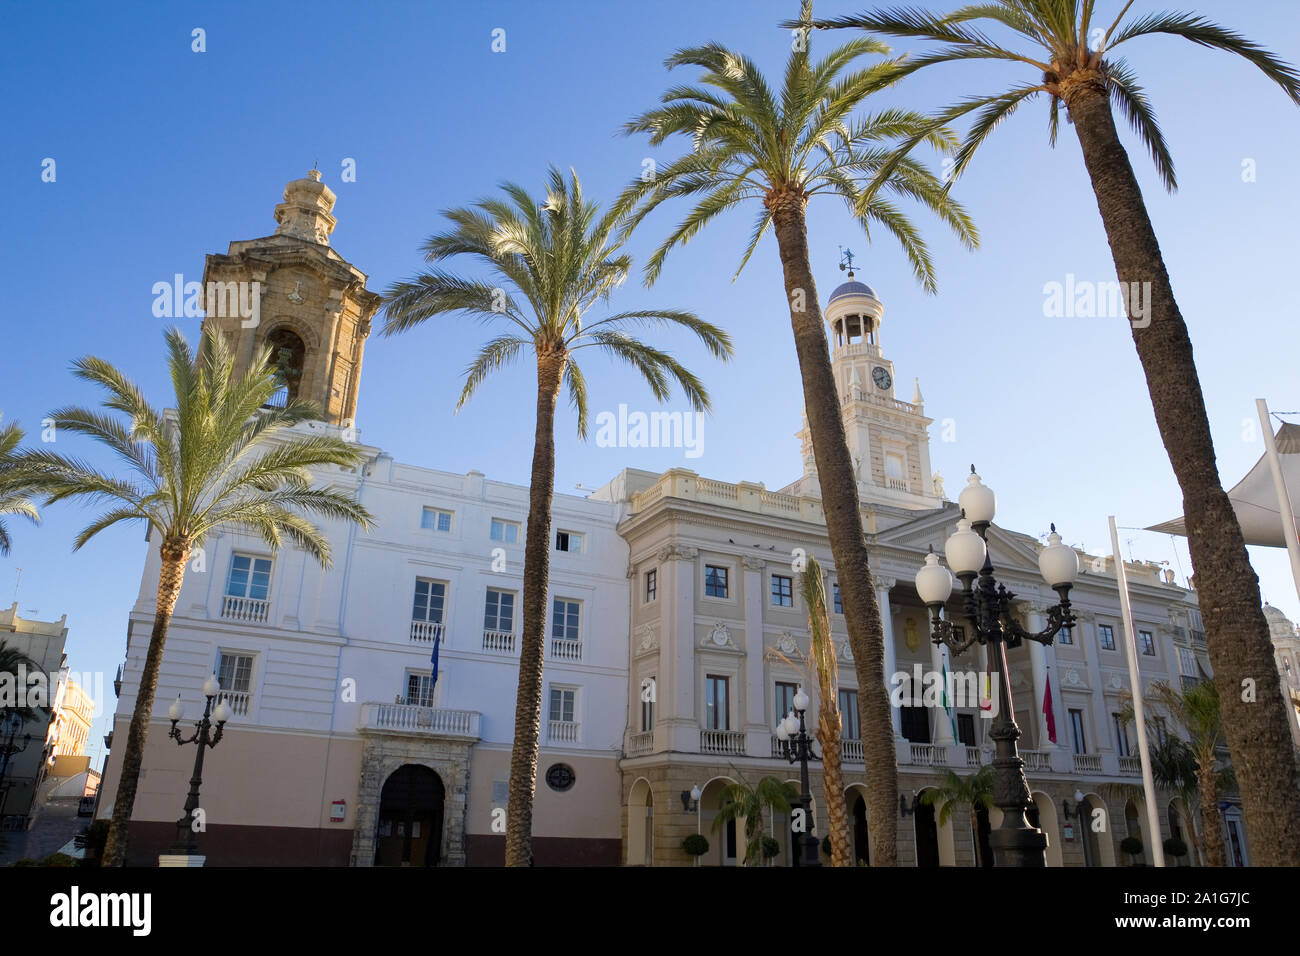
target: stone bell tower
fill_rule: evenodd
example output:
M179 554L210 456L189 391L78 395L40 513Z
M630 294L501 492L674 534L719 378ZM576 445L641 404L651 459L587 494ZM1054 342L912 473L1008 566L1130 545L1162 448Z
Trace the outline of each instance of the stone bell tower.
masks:
M287 396L317 402L329 424L354 425L364 344L382 297L366 289L367 276L329 247L329 238L337 222L331 213L337 196L321 182L320 170L312 169L305 178L289 182L274 213L278 225L272 236L231 242L227 253L207 255L203 281L207 311L203 326L214 325L223 332L236 357L235 375L242 374L261 348L271 346L271 361L283 370Z

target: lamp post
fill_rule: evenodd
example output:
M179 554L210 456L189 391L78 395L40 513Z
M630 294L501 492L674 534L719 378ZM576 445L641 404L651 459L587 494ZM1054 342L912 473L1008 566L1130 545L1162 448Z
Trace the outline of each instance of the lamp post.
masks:
M25 734L21 746L16 744L15 740L25 724L23 717L16 709L0 720L0 729L4 742L0 746L0 814L3 813L4 803L7 799L7 791L3 786L8 772L12 756L25 751L32 738L30 733Z
M795 866L820 866L819 844L813 830L808 761L821 759L813 750L812 741L806 732L805 713L809 703L809 697L800 686L793 699L794 710L778 723L776 733L783 754L791 764L799 760L801 773L800 805L803 815L804 831L800 839L802 857L795 855Z
M982 484L972 464L968 485L958 497L963 516L945 546L945 556L952 572L942 566L932 550L914 579L919 596L930 610L932 640L959 654L976 642L989 648L989 669L997 668L1001 702L988 735L995 742L993 803L1003 811L1003 824L989 835L996 867L1045 867L1046 838L1041 831L1029 825L1026 817L1031 797L1017 745L1021 732L1015 721L1006 652L1028 639L1049 646L1059 630L1071 628L1075 622L1068 595L1079 570L1078 554L1063 543L1053 524L1048 545L1039 555L1039 570L1048 585L1058 593L1059 602L1047 610L1048 626L1040 632L1027 632L1012 618L1011 609L1015 595L996 581L986 538L997 504L993 491ZM940 616L953 590L953 573L962 583L963 608L970 635L959 639L947 615Z
M179 694L167 713L173 724L169 736L177 741L178 745L197 743L197 751L183 816L177 822L177 839L170 849L174 855L195 856L198 849L193 823L193 816L199 805L199 798L205 750L216 746L221 740L225 724L230 716L230 707L222 700L213 709L213 702L220 692L220 685L214 673L205 683L202 688L206 701L203 717L195 724L196 730L188 739L184 738L177 726L185 711ZM215 719L215 733L210 733Z
M697 835L701 835L701 810L700 803L702 792L698 785L693 785L690 791L684 790L680 791L680 797L684 810L689 811L694 809L697 814ZM695 855L694 865L699 867L699 856Z

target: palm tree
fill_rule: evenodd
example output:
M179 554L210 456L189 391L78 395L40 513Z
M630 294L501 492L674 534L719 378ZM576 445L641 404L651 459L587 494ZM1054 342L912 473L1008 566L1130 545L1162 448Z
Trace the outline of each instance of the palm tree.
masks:
M1200 681L1181 691L1165 681L1153 681L1148 688L1154 703L1162 707L1187 733L1186 750L1194 761L1194 770L1187 767L1186 754L1171 751L1169 765L1160 769L1171 778L1163 785L1180 792L1189 809L1198 804L1207 866L1218 867L1224 866L1224 846L1221 817L1218 806L1219 796L1235 779L1232 766L1219 767L1218 750L1226 745L1224 720L1217 688L1211 681ZM1120 719L1133 720L1132 702L1126 704ZM1153 778L1158 766L1153 760ZM1188 779L1189 768L1195 776ZM1252 840L1252 848L1258 844Z
M745 865L753 865L764 859L763 845L766 834L763 821L763 813L765 809L770 812L788 813L799 800L799 795L794 785L771 776L764 776L752 787L743 782L729 784L724 788L720 807L712 823L712 829L717 830L727 822L743 819L746 842Z
M842 719L838 707L838 660L835 647L830 635L823 575L819 562L809 554L801 582L803 597L809 616L811 640L810 669L815 671L819 694L817 738L821 748L824 786L831 848L832 866L846 867L855 865L849 838L848 812L843 787L842 764Z
M233 377L234 359L221 334L206 330L195 354L178 329L166 333L168 366L175 393L175 412L165 412L150 405L139 387L110 362L89 355L74 362L74 375L107 390L103 411L68 406L50 413L58 430L90 436L109 448L128 468L126 476L101 473L89 463L46 451L27 451L19 459L37 474L36 486L49 502L81 498L109 508L75 537L74 551L108 528L124 521L143 521L158 538L161 560L155 617L124 753L103 865L122 866L125 862L128 832L169 624L192 552L215 528L228 527L258 535L274 550L287 541L329 567L331 549L325 533L307 516L369 524L370 514L345 492L312 486L312 466L355 466L362 460L357 447L332 434L303 434L292 427L321 415L315 404L293 401L280 408L261 410L279 385L266 348L241 378Z
M1184 807L1190 815L1196 812L1198 796L1197 760L1195 754L1187 743L1175 735L1165 735L1162 740L1158 740L1149 750L1153 781L1157 788L1174 793L1182 799ZM1188 828L1187 841L1193 854L1199 855L1200 843L1194 823Z
M0 556L8 556L11 546L11 540L3 518L8 515L19 515L27 518L35 523L39 522L39 515L31 494L31 490L23 473L15 464L15 456L17 447L25 434L16 422L0 428Z
M924 38L946 44L937 51L897 64L894 80L937 63L977 59L1020 63L1034 71L1031 81L997 94L965 98L934 116L935 128L975 111L974 121L957 154L953 174L959 175L988 134L1023 102L1044 93L1050 98L1049 141L1054 145L1063 104L1079 139L1122 289L1148 289L1149 312L1130 328L1148 385L1158 429L1184 497L1184 511L1215 680L1224 703L1228 742L1242 772L1242 797L1262 865L1300 865L1300 831L1290 823L1300 815L1300 777L1258 587L1238 521L1222 485L1188 331L1174 297L1164 260L1131 163L1117 133L1114 110L1134 129L1151 156L1163 185L1171 192L1177 184L1169 149L1136 73L1124 58L1111 55L1117 46L1140 37L1163 33L1244 57L1300 105L1300 72L1247 38L1194 14L1163 12L1125 20L1134 0L1129 0L1105 30L1093 27L1094 0L995 0L942 15L915 9L888 9L830 20L802 19L786 26L851 27L878 34ZM970 21L986 21L1015 35L1014 42L1005 46ZM925 128L917 130L903 148L925 135ZM1256 691L1243 696L1244 681Z
M17 713L26 721L36 717L36 711L44 708L33 708L26 704L26 686L22 679L23 673L31 674L39 669L39 664L26 654L0 639L0 683L8 683L12 686L15 696L11 703L6 703L0 697L0 713ZM0 756L0 760L7 759Z
M977 232L963 208L949 197L938 178L918 162L905 158L870 190L896 143L926 127L925 142L947 149L956 141L919 114L893 108L856 118L852 116L898 64L887 60L860 68L861 57L889 52L882 43L865 37L840 46L814 65L806 35L790 56L780 91L775 94L755 62L716 43L680 50L666 61L667 67L700 67L702 86L673 86L662 95L663 104L626 123L626 133L646 132L655 147L677 133L690 138L693 151L626 189L619 205L635 210L628 229L668 198L691 197L693 208L647 261L646 284L656 280L668 251L685 243L718 215L751 202L761 203L752 237L736 271L738 275L769 228L775 232L828 532L859 682L859 711L866 760L873 771L867 784L872 864L888 866L896 863L897 768L883 664L883 637L864 535L853 463L849 454L807 242L806 211L809 200L820 195L839 197L868 236L876 226L899 241L918 279L929 292L935 289L933 262L919 233L895 199L912 199L933 211L968 247L977 244ZM804 0L804 15L811 17L811 0Z
M527 866L532 861L531 828L542 698L543 648L555 461L554 420L558 394L565 383L577 417L578 437L586 437L588 416L586 384L575 357L578 350L595 347L631 366L648 384L656 400L665 401L675 380L695 411L708 410L710 401L702 383L672 356L628 334L632 326L682 326L696 335L713 356L726 360L734 352L728 334L691 313L678 310L638 310L613 313L591 323L584 317L599 303L605 303L630 272L632 259L621 251L627 237L622 214L614 210L601 214L598 205L584 199L576 171L567 179L552 166L543 200L512 183L503 185L504 198L483 198L470 207L444 212L453 228L428 239L423 248L429 263L466 255L490 269L492 281L466 279L439 268L392 286L387 292L385 335L406 331L435 316L460 313L482 321L503 320L514 328L486 343L468 368L457 408L462 407L486 377L531 350L538 364L535 435L525 549L519 674L507 813L506 865Z
M976 868L984 865L980 846L978 820L978 810L981 806L986 812L993 806L993 766L986 764L973 774L963 777L950 770L945 770L942 783L925 791L921 796L921 802L930 806L939 805L937 824L941 827L948 822L955 807L968 806L974 842Z

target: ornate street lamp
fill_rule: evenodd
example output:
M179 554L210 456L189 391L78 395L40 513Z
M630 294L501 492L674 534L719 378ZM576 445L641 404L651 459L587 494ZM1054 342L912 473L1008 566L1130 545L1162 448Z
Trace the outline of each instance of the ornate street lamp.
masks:
M996 581L987 545L987 533L997 506L994 492L982 484L972 464L968 485L958 498L962 514L955 533L946 541L945 556L952 573L941 565L932 550L915 579L918 595L930 610L932 640L959 654L976 642L988 648L990 668L998 671L1001 702L988 736L995 742L993 803L1003 811L1003 824L989 835L996 867L1045 867L1046 838L1040 830L1029 826L1026 816L1031 797L1016 741L1022 733L1015 722L1006 652L1028 639L1049 646L1057 632L1075 625L1068 595L1080 569L1077 553L1063 543L1053 524L1048 545L1039 555L1039 569L1045 581L1058 593L1060 602L1048 609L1048 627L1036 633L1025 631L1011 616L1014 594ZM961 582L968 636L958 638L951 621L941 614L953 590L953 573Z
M178 745L197 743L197 753L183 816L177 821L177 838L170 850L172 854L191 856L197 855L197 841L193 825L193 815L198 806L205 750L216 746L222 738L224 726L232 714L224 700L217 704L214 711L213 702L222 689L214 673L203 685L203 694L207 698L203 718L195 724L196 729L193 735L185 740L177 726L184 714L184 706L179 694L167 712L172 724L169 736L177 741ZM210 733L214 719L216 724L215 733Z
M803 688L799 687L793 699L794 710L778 723L776 733L783 754L791 764L799 760L801 771L801 784L800 805L803 813L804 831L798 841L801 846L802 858L795 856L795 866L820 866L819 844L814 834L808 766L808 761L822 759L813 751L813 743L806 732L805 713L810 701Z

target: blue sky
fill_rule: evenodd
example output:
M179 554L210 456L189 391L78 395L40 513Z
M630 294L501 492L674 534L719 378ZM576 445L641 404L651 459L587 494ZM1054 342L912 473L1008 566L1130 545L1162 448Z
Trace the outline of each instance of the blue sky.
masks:
M95 353L124 367L159 404L167 404L161 321L151 314L154 282L201 278L205 254L272 232L283 185L317 163L338 197L333 248L366 272L376 292L420 269L419 243L442 225L438 211L489 194L505 179L539 189L548 163L576 167L589 195L608 200L652 158L663 163L683 149L616 135L621 124L691 72L667 73L661 61L676 48L714 39L746 52L779 77L791 38L775 24L798 11L795 1L608 3L319 3L4 5L0 32L14 39L1 62L8 142L0 158L6 359L0 409L34 435L49 408L98 399L67 373L72 358ZM1107 514L1135 528L1180 514L1181 503L1124 319L1044 318L1045 283L1114 279L1109 251L1071 126L1053 151L1046 143L1046 102L1029 103L988 141L956 192L980 225L983 248L970 254L918 211L938 264L940 294L926 296L887 237L869 243L831 199L810 209L811 250L822 300L839 281L837 245L849 246L886 307L882 338L905 400L918 376L933 426L932 458L954 494L972 460L999 495L999 523L1035 535L1055 521L1070 543L1108 554ZM1153 99L1178 165L1180 192L1162 192L1140 147L1128 142L1193 341L1225 486L1234 483L1262 453L1252 400L1265 396L1276 411L1300 411L1293 338L1300 113L1246 62L1164 37L1130 43L1126 52ZM567 409L557 424L557 491L599 486L623 467L690 467L709 477L783 485L798 476L801 396L774 239L765 240L738 281L730 281L753 219L751 209L724 218L672 257L653 290L629 281L613 304L690 308L731 330L739 354L724 367L683 336L664 341L707 380L715 401L699 459L671 449L613 449L577 442ZM463 369L487 334L479 325L451 320L396 339L369 339L358 411L363 437L408 462L526 484L531 451L534 375L526 363L495 377L460 415L452 415ZM92 513L64 505L50 510L41 529L13 521L14 553L0 561L0 605L9 605L20 567L19 613L46 619L68 613L70 666L112 674L123 655L127 613L138 591L144 529L118 528L71 555L71 539ZM1029 78L1014 68L958 65L919 75L880 102L926 109ZM1188 4L1293 60L1300 59L1300 20L1289 0ZM652 407L648 390L599 357L585 364L593 411ZM1300 617L1284 552L1251 549L1267 600ZM1181 580L1191 569L1184 542L1145 532L1123 532L1125 556L1169 561ZM631 244L640 263L683 212L679 205L651 216ZM853 13L865 2L819 2L818 15ZM938 421L954 419L956 441L941 442ZM814 55L848 36L815 35ZM193 28L206 30L206 53L191 51ZM56 160L56 181L41 182L44 158ZM341 182L342 162L355 159L356 182ZM491 51L496 28L505 31L505 52ZM1242 181L1246 159L1254 160L1255 182ZM1122 4L1102 1L1100 21ZM61 451L95 454L71 440ZM179 324L197 337L197 318Z

